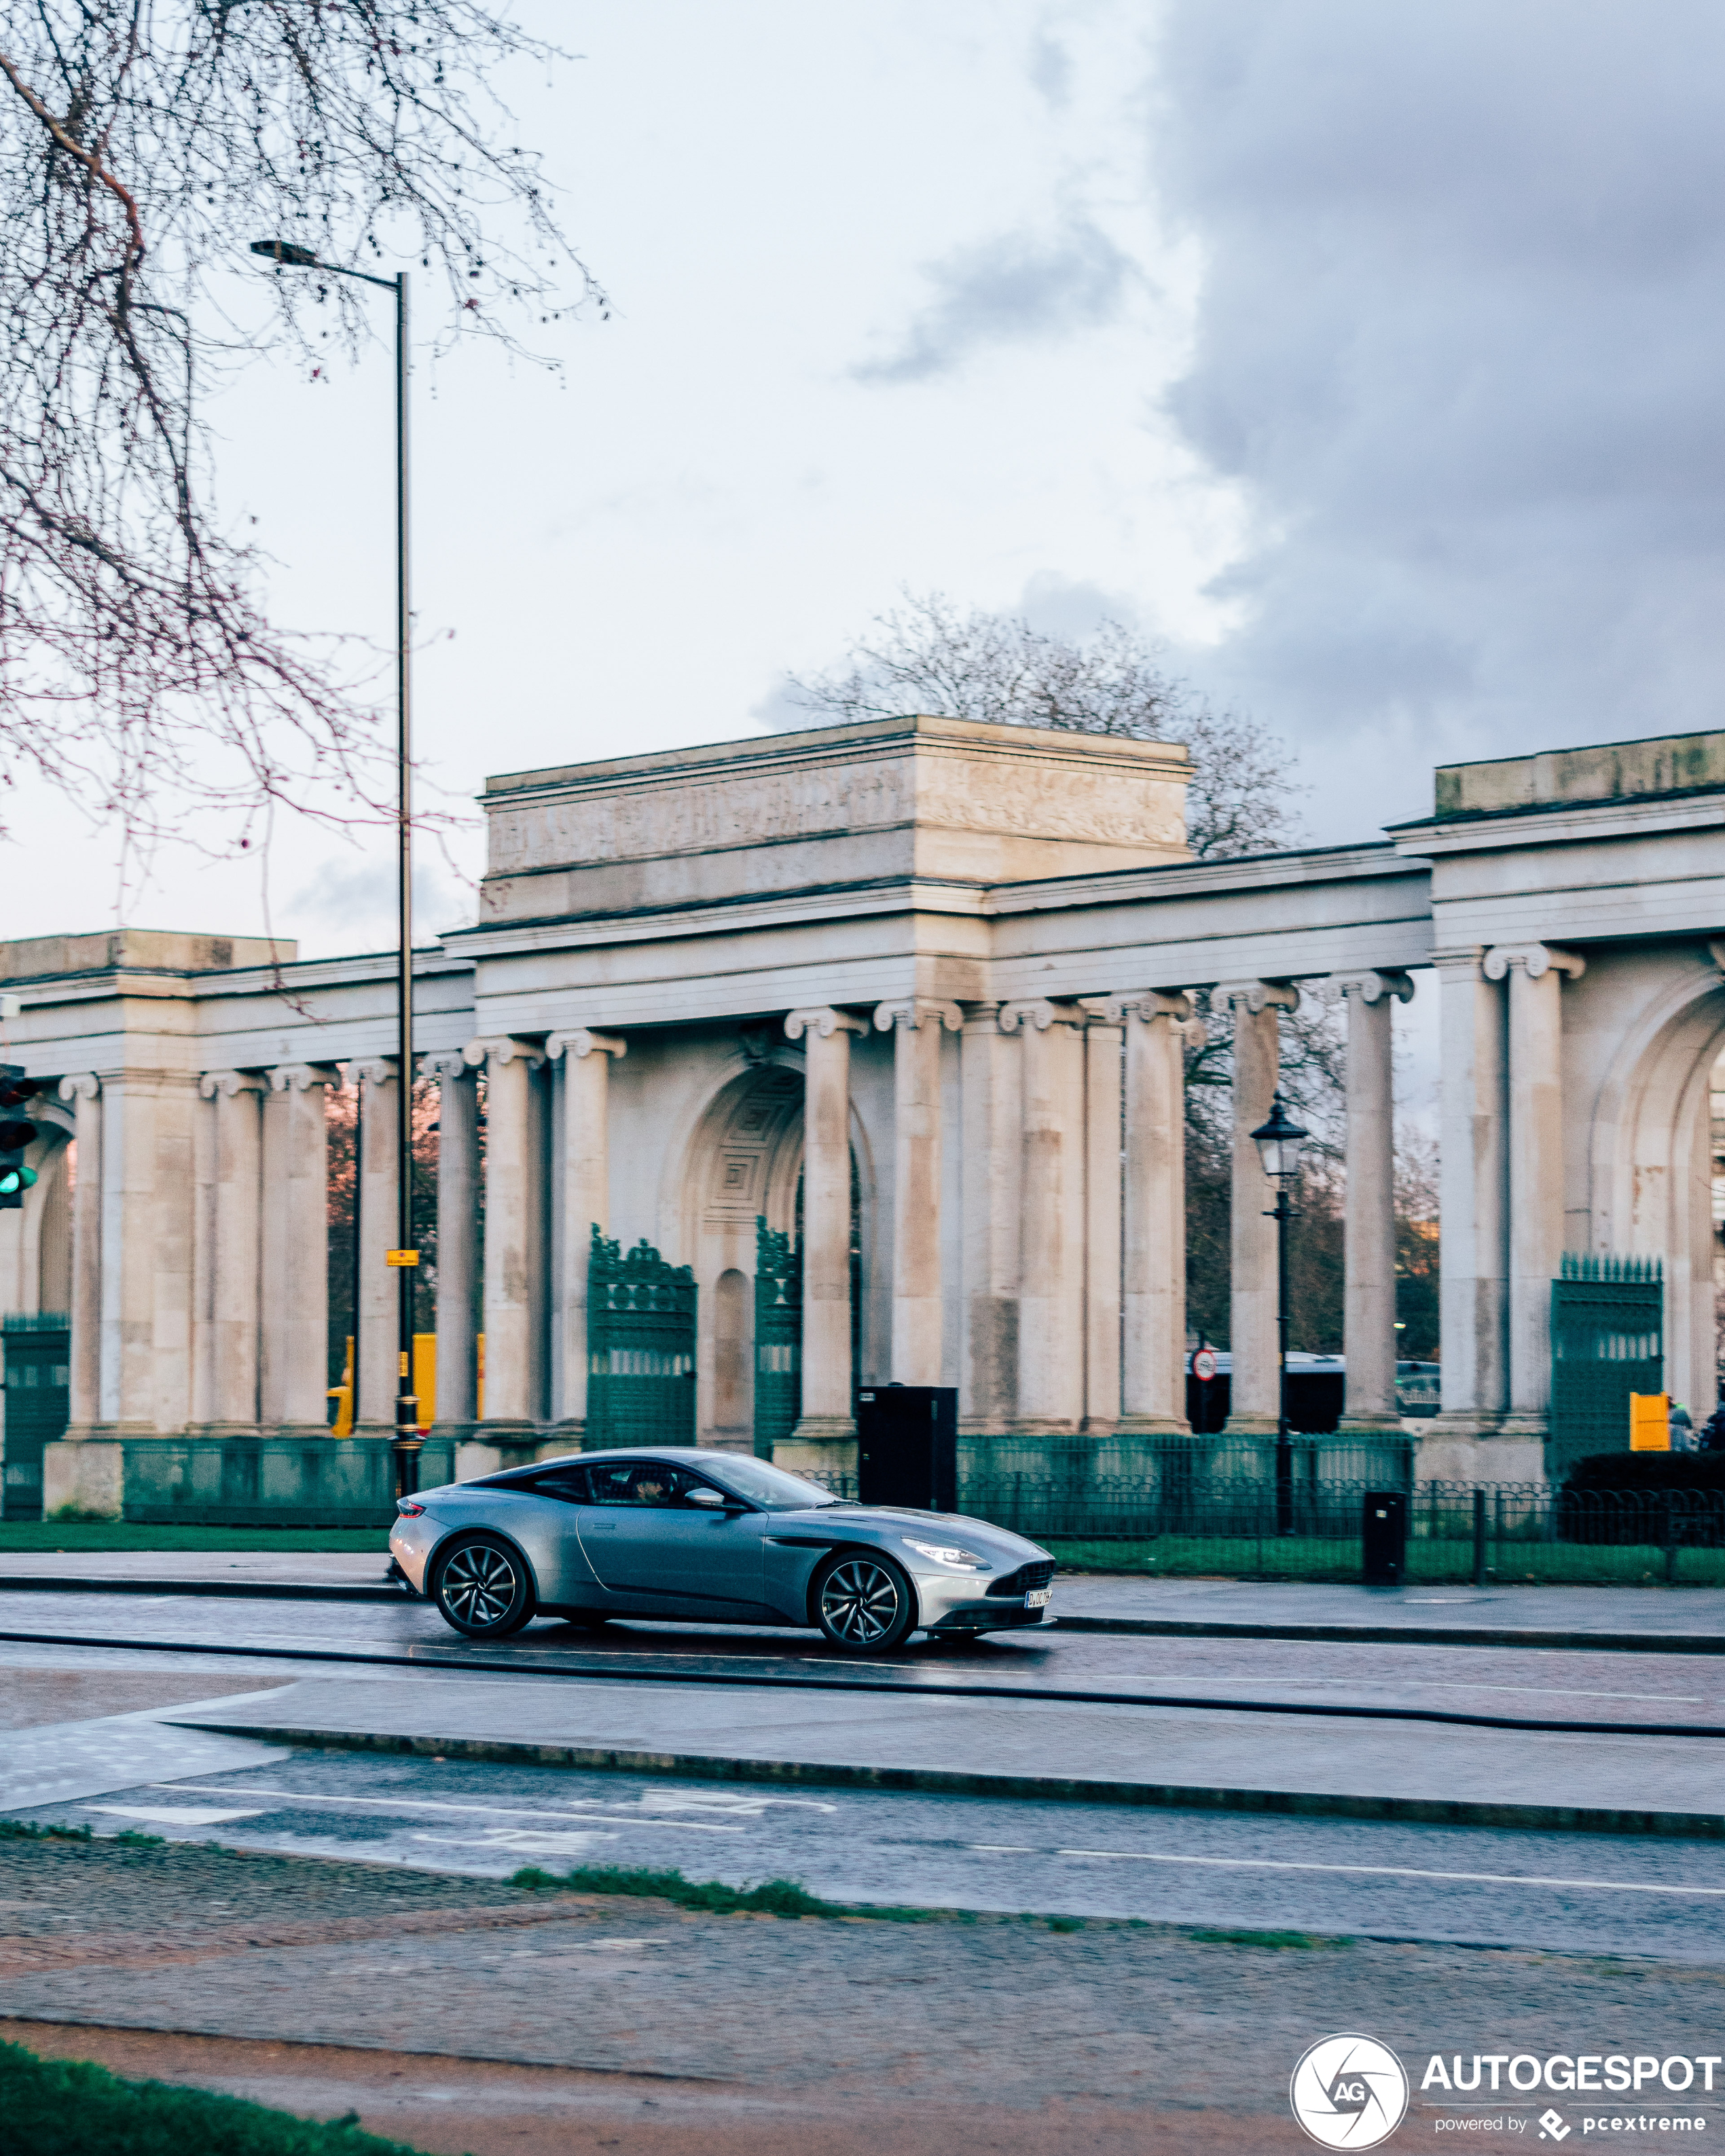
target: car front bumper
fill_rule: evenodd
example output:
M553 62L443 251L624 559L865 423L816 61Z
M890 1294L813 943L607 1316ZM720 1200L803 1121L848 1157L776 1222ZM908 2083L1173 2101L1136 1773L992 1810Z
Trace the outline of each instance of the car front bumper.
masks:
M919 1603L919 1623L927 1631L994 1630L1041 1624L1050 1614L1050 1604L1026 1609L1024 1596L987 1596L985 1575L919 1572L913 1575Z

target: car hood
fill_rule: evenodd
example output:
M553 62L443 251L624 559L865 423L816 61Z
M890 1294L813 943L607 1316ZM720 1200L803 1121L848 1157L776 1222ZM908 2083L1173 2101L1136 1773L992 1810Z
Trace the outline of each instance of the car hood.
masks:
M978 1546L981 1553L1016 1563L1050 1557L1050 1552L1014 1532L972 1517L904 1507L847 1505L842 1507L814 1507L804 1512L777 1514L775 1519L819 1522L824 1526L843 1521L847 1529L862 1527L888 1533L916 1533L922 1528L930 1541L960 1539Z

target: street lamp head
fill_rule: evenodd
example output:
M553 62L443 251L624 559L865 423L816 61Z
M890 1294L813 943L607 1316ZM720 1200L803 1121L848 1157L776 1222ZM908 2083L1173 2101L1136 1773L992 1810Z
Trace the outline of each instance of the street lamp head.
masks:
M256 241L250 244L250 252L256 255L270 259L282 265L310 268L322 267L316 254L311 249L297 244L277 239Z
M1259 1148L1266 1177L1284 1189L1291 1188L1300 1174L1301 1146L1309 1133L1291 1120L1279 1091L1273 1097L1269 1121L1250 1134Z

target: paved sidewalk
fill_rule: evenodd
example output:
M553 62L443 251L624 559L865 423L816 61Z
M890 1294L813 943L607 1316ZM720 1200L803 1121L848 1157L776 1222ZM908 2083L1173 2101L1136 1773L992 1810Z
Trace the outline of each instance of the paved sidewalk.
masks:
M316 1678L230 1706L162 1711L162 1721L274 1743L325 1742L344 1747L773 1781L1491 1825L1725 1837L1725 1739L1535 1732L1230 1712L871 1694L763 1691L742 1686L709 1692L645 1678L634 1684L428 1677L420 1680Z

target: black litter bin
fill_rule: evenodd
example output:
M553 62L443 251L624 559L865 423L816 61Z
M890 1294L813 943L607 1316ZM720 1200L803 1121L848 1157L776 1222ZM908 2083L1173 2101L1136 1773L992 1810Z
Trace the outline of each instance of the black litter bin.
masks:
M1373 1585L1400 1585L1404 1582L1409 1502L1403 1492L1368 1492L1363 1498L1363 1583Z
M859 1496L864 1503L947 1512L956 1510L957 1389L947 1387L886 1386L860 1391L856 1398L859 1447Z

